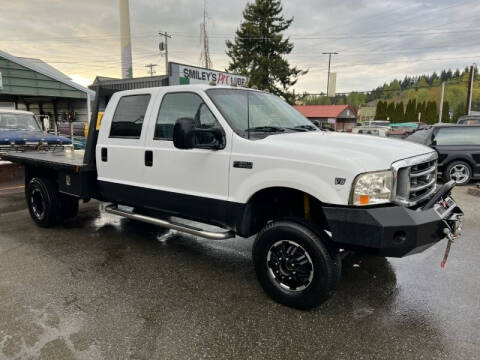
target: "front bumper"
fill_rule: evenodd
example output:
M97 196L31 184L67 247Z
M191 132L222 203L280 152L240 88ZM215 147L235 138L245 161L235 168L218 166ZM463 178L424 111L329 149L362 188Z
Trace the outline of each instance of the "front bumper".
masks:
M324 207L324 212L332 235L332 239L338 246L348 249L366 251L380 256L401 257L420 252L424 250L445 238L446 234L445 228L461 228L462 212L450 196L450 192L454 184L448 183L438 190L430 200L421 208L413 209L397 205L364 208L354 207Z

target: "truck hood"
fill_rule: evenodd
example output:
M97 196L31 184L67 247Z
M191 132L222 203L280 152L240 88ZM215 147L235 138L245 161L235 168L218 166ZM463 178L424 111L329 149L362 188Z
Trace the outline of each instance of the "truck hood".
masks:
M62 136L58 136L42 132L42 131L15 130L10 130L0 129L0 144L7 145L11 144L13 142L17 145L23 145L27 142L32 142L36 143L41 142L46 142L49 144L71 144L71 140L68 138Z
M310 132L287 133L269 136L263 140L271 146L281 149L279 153L286 154L290 157L300 159L311 162L332 164L335 160L339 167L347 166L360 172L390 169L392 162L420 155L433 152L430 147L401 140L373 136L344 133L314 131Z

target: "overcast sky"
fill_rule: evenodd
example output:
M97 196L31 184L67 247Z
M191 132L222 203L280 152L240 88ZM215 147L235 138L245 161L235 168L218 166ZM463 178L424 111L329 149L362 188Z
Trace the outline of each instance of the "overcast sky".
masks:
M333 58L332 71L337 72L337 92L356 90L369 90L394 78L433 72L448 68L463 68L480 58L480 44L479 37L480 1L414 0L341 0L337 1L311 0L283 0L285 17L294 17L294 22L287 32L296 47L287 60L303 69L309 69L309 73L301 78L295 88L297 92L308 91L314 93L325 91L328 58L321 52L334 51L341 53ZM39 58L66 73L76 81L84 85L91 83L96 75L120 77L120 57L118 0L0 0L0 49L13 55ZM146 64L153 63L160 64L156 69L159 74L164 72L164 60L158 53L158 31L167 31L174 36L169 41L169 60L195 65L200 65L200 24L202 20L203 0L130 0L130 7L134 71L134 76L147 76ZM214 69L224 70L228 63L228 58L225 54L225 39L232 39L241 19L246 0L206 0L209 16L210 51Z

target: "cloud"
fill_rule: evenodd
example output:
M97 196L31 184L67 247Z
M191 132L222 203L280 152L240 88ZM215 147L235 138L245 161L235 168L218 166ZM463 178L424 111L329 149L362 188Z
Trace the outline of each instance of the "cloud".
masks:
M440 71L445 68L463 68L480 55L479 30L476 22L480 14L480 3L476 1L421 0L385 1L361 0L344 0L336 2L321 0L291 0L283 2L285 16L295 19L288 33L296 48L288 58L292 65L310 69L309 73L300 79L296 86L296 92L308 91L315 93L326 90L327 56L320 54L325 51L338 51L332 62L332 71L337 72L337 91L364 90L373 88L396 77ZM0 25L0 48L14 55L40 58L85 84L85 79L92 81L96 75L120 77L120 60L118 6L117 0L84 0L80 1L50 0L13 1L0 0L3 15ZM134 76L147 76L147 63L158 63L157 73L162 73L164 60L158 52L159 30L166 31L174 35L169 42L170 60L199 65L201 49L199 27L203 13L203 0L130 0L134 69ZM225 69L229 63L225 53L225 39L231 39L242 18L246 0L207 0L209 19L210 47L211 56L215 69Z

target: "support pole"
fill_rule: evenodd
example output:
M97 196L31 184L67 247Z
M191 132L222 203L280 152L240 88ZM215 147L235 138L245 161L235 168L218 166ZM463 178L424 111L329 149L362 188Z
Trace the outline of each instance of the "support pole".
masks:
M467 115L470 115L471 111L472 96L473 86L474 71L474 67L473 64L470 68L470 72L469 83L467 98Z
M330 81L330 72L331 60L331 56L334 55L338 54L338 52L324 52L321 54L328 55L329 55L328 67L327 80L327 89L326 94L328 98L329 83Z
M443 110L444 96L445 86L445 82L442 82L441 98L440 103L439 116L438 123L442 123Z

